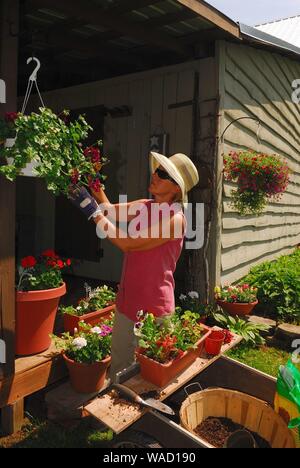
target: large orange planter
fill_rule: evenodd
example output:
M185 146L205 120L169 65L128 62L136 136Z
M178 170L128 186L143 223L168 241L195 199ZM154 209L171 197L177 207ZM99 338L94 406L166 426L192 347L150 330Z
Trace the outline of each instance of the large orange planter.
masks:
M60 298L67 292L65 282L61 287L47 290L22 292L17 291L16 296L16 355L30 355L37 354L44 351L49 348L51 341L50 334L53 333L54 324Z
M217 304L226 312L233 316L246 316L251 314L253 309L258 304L258 300L253 303L230 303L225 301L217 300Z
M115 310L115 305L111 305L103 309L86 314L82 316L76 316L68 314L64 314L63 318L64 324L64 328L65 332L69 332L72 336L74 333L74 329L77 328L78 330L78 325L81 320L88 324L94 326L105 320L110 319L112 315Z
M173 360L166 364L162 364L142 354L138 348L136 355L141 367L141 376L146 380L161 388L166 386L170 382L180 373L194 362L201 354L204 348L206 338L210 335L211 331L208 327L204 326L205 332L201 339L197 343L197 349L193 349L185 352L181 358Z
M107 370L111 362L111 356L101 361L90 364L86 364L78 363L70 359L64 354L62 354L68 368L69 373L72 386L75 391L79 393L94 393L99 391L104 386L106 375Z

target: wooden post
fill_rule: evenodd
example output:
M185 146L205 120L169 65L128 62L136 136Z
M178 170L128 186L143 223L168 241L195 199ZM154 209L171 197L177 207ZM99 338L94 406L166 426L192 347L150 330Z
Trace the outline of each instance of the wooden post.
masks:
M0 338L6 343L6 363L3 367L3 373L5 377L11 376L15 370L15 184L7 181L4 177L0 176L0 230L1 234L0 251ZM0 105L0 116L7 112L12 112L17 110L17 71L18 49L19 0L0 0L0 77L6 84L6 103ZM20 412L20 408L24 406L22 401L11 407L6 407L2 414L2 428L7 433L13 432L19 428Z
M12 405L7 406L2 409L1 418L1 423L2 429L5 435L10 435L20 430L21 430L22 426L24 422L24 399L21 399Z

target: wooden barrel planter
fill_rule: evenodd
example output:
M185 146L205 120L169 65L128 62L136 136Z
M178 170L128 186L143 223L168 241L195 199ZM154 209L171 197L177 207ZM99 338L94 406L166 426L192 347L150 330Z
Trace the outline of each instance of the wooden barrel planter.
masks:
M219 388L197 392L189 396L183 403L180 412L180 417L181 425L200 439L203 445L210 448L215 448L210 444L199 436L194 430L209 417L220 418L227 418L253 432L257 434L268 442L272 448L296 448L294 439L292 434L283 420L267 403L249 395L240 392Z

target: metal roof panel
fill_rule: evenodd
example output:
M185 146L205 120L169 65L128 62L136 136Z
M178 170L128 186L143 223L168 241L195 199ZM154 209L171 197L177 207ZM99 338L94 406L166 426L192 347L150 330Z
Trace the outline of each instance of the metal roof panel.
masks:
M274 36L299 48L300 48L300 16L292 17L276 21L256 26L259 30Z

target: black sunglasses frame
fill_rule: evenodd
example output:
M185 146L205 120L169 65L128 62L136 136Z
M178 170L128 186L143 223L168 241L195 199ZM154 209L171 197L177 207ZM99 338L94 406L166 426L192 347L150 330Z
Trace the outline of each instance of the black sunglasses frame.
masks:
M169 180L175 184L178 185L176 181L165 171L159 168L158 167L155 171L155 172L161 180Z

